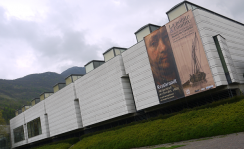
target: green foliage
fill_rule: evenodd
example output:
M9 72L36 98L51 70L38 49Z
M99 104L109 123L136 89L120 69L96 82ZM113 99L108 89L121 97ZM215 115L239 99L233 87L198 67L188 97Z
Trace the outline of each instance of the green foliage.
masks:
M14 113L16 109L20 109L23 105L28 105L30 104L30 100L37 97L43 92L52 92L53 90L53 85L60 82L64 82L63 76L59 74L50 72L39 74L34 74L26 76L25 77L13 80L6 80L0 79L0 110L3 110L3 116L7 123L8 121L9 123L9 119L13 118L15 114L16 113Z
M174 146L165 147L153 148L156 149L173 149L184 146L186 145L176 145Z
M4 125L5 123L5 121L3 117L2 116L2 111L0 111L0 125Z
M67 139L63 141L58 141L57 143L63 142L64 143L74 144L78 142L79 140L79 138L69 138L71 139Z
M69 149L72 145L68 143L60 143L59 144L45 145L34 149Z
M67 139L65 140L59 141L49 144L34 148L35 149L66 149L70 148L73 144L77 143L79 140L78 138L69 138L71 139Z
M180 141L205 137L209 137L219 135L223 135L238 132L244 131L244 119L243 115L244 111L244 100L240 100L244 97L236 97L232 99L228 99L212 103L213 104L206 105L189 110L184 110L178 113L159 117L153 121L152 119L142 123L132 124L129 126L121 128L112 129L108 131L100 133L90 136L82 137L82 140L73 146L72 149L105 149L109 148L118 149L125 149L138 147L155 145L160 144Z
M15 116L15 110L11 108L7 107L4 107L3 112L2 113L3 117L7 123L10 121L7 121Z
M2 116L2 111L0 111L0 136L3 135L5 136L7 132L6 133L5 123L6 125L4 118Z
M0 79L0 85L1 83L0 90L1 96L4 98L11 98L21 100L29 100L36 97L39 97L40 93L43 92L53 91L53 85L59 82L64 82L63 76L59 74L50 72L46 72L48 73L37 74L33 74L26 76L25 77L13 80L4 80Z
M240 101L242 99L244 99L244 95L240 96L236 96L232 98L229 98L217 101L204 105L190 109L185 109L179 112L171 113L172 114L159 115L158 117L147 119L149 120L145 120L134 122L133 122L129 124L122 125L108 129L96 132L83 135L81 138L81 139L83 138L97 134L111 130L116 130L127 126L131 126L136 124L143 123L149 121L160 119L165 119L171 117L180 113L184 113L189 111L202 109L214 107L221 105L228 104L228 103L232 103Z

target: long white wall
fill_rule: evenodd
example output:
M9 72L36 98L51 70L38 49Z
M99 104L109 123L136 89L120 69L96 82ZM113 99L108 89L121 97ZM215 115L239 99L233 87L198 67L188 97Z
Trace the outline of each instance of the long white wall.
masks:
M126 114L135 112L135 107L129 83L128 78L122 78L125 74L124 66L121 55L119 55L108 61L97 68L91 71L76 81L75 80L75 84L77 95L77 97L79 100L81 112L83 125L84 127L104 121L110 119L121 116Z
M152 73L147 52L144 41L143 39L142 41L133 46L122 53L123 60L125 67L125 73L129 75L133 92L135 102L137 110L139 110L153 106L159 104L159 101Z
M227 82L218 53L217 54L217 49L213 39L213 36L215 36L219 34L226 39L228 50L233 61L236 72L236 74L238 77L238 83L244 83L243 72L244 74L244 42L243 44L244 38L244 26L229 20L213 14L209 12L199 9L197 9L193 11L200 34L209 63L210 67L212 71L215 82L217 86L223 85L227 85ZM225 59L227 58L226 56Z
M26 133L27 139L27 143L29 143L44 139L49 137L49 132L47 132L47 130L45 120L44 113L45 115L44 101L42 101L40 102L29 109L25 111L24 110L25 117L25 121L26 125L25 126L27 131L27 123L39 117L40 117L41 126L42 132L43 133L34 137L28 138L28 133Z
M74 83L71 83L57 92L45 99L45 103L47 116L48 118L50 135L51 137L60 134L74 130L80 128L82 128L82 123L81 118L77 119L77 115L80 115L80 113L77 113L76 109L75 104L76 95L75 94Z
M13 129L23 125L25 126L25 140L14 144L13 137L12 138L13 147L16 147L47 138L51 137L74 130L87 126L124 115L135 112L135 106L128 76L125 74L125 70L121 54L119 55L79 79L63 88L39 103L14 118L10 120L11 131L13 136ZM26 123L40 117L42 130L42 134L28 139ZM26 118L23 116L26 115Z
M47 138L95 124L131 113L160 104L159 101L154 81L144 40L128 49L120 55L118 55L74 82L70 84L24 112L10 120L12 146L15 147ZM224 56L227 62L228 67L236 71L230 72L233 81L239 83L244 83L243 73L244 73L244 26L199 9L193 11L207 57L214 79L217 86L223 85L227 85L226 79L214 41L212 37L220 34L223 38L220 39L221 48L225 49ZM42 134L28 139L26 123L40 117L42 129ZM13 129L24 125L25 140L14 144Z

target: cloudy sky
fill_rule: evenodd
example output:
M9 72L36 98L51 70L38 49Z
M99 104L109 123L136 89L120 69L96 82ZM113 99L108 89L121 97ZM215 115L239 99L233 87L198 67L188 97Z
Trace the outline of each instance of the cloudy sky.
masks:
M46 72L48 71L60 73L68 68L75 66L83 67L88 62L95 59L99 60L103 59L102 53L112 46L118 46L128 48L136 43L134 32L144 25L150 23L162 26L168 22L165 12L183 0L91 0L4 0L0 0L0 79L14 79L22 77L29 74ZM194 3L244 23L244 0L190 0Z

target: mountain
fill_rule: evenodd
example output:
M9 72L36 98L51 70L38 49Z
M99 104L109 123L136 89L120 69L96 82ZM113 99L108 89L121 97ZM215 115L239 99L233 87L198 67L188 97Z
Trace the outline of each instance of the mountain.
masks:
M32 98L39 97L42 92L53 92L53 85L60 82L60 83L65 82L65 81L62 75L55 73L51 72L47 72L45 73L28 75L22 78L20 78L13 80L8 80L0 79L0 110L3 110L3 117L7 120L13 117L15 109L19 109L20 108L24 105L29 105Z
M83 67L73 67L66 70L60 74L52 72L48 72L37 74L31 74L24 77L13 80L10 80L0 79L0 112L2 109L4 119L8 122L8 120L14 117L16 109L20 109L23 105L30 105L30 103L31 99L39 97L41 93L46 92L53 92L53 86L57 83L63 83L66 81L63 79L71 74L85 74L85 68Z
M71 74L86 74L86 71L84 67L80 67L74 66L76 67L72 67L62 72L61 75L65 78Z
M59 74L51 72L47 72L45 73L37 74L33 74L25 76L25 77L13 80L4 80L0 79L0 93L11 98L14 98L22 100L30 100L30 98L32 98L39 97L40 93L44 92L45 91L53 91L52 86L59 82L64 82L64 81L63 77Z

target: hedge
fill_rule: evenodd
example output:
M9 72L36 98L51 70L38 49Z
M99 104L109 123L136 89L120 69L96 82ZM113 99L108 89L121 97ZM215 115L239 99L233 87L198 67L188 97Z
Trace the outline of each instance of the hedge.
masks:
M184 110L178 113L167 115L161 116L154 120L150 120L142 122L135 124L128 125L127 127L120 127L103 132L95 134L88 136L83 136L81 140L70 148L75 149L106 149L110 148L117 149L126 149L138 147L155 145L159 144L175 142L192 139L195 139L203 137L209 137L219 135L223 135L238 132L244 131L244 103L243 96L230 99L223 100L199 107Z

